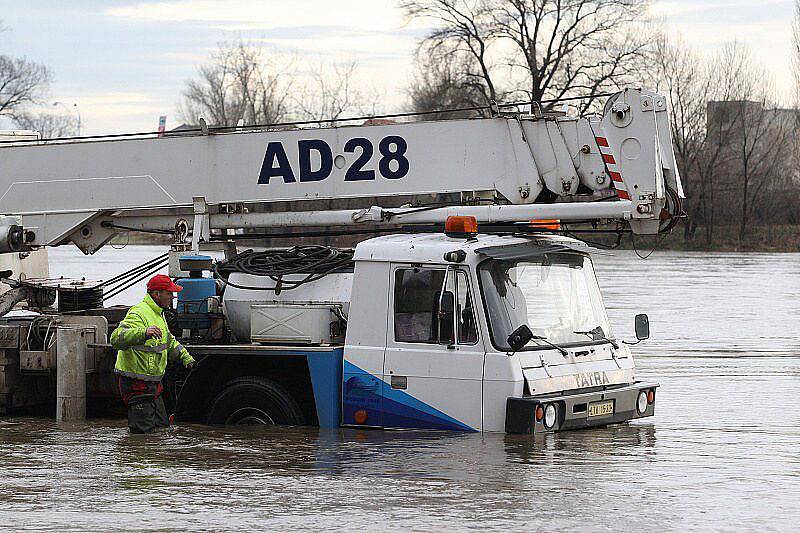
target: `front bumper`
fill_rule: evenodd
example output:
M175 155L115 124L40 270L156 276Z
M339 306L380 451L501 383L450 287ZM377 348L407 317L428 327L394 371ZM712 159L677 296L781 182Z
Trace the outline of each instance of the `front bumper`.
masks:
M507 433L516 434L535 434L608 425L654 415L656 394L659 383L634 382L620 387L591 392L568 394L553 394L507 399L505 428ZM613 413L593 416L589 416L590 403L612 401L614 406ZM555 422L552 427L545 426L545 416L537 417L537 407L541 415L551 403L556 409ZM646 409L640 413L637 407L637 399L641 391L652 392L652 402L648 402Z

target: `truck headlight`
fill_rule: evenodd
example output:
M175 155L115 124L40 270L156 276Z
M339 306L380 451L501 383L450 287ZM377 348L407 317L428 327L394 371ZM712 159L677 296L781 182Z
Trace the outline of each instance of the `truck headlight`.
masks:
M547 429L553 429L556 422L556 417L557 413L555 405L551 403L545 407L544 420L544 424Z
M647 391L643 390L638 393L637 404L637 410L640 415L645 413L648 405L648 395Z

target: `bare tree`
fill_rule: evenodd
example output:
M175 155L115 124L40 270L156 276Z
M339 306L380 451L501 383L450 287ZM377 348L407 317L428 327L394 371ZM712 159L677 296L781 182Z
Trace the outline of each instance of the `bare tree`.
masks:
M649 41L640 29L650 0L400 0L400 6L410 18L433 20L436 26L425 39L424 44L466 57L470 68L463 74L481 82L486 100L495 99L504 92L531 100L556 99L579 94L590 97L582 104L584 109L591 107L595 95L616 87L631 79L631 72L636 72ZM504 72L511 83L504 91L499 90L495 79L498 71Z
M23 58L15 58L0 54L0 116L7 116L17 127L38 131L44 137L49 138L74 135L77 130L77 120L70 116L43 112L37 112L32 109L32 105L40 102L46 95L52 79L51 71L47 67ZM0 22L0 34L8 30L0 20Z
M305 72L299 72L295 61L277 57L266 58L261 50L241 42L234 45L221 45L209 64L200 67L198 78L187 81L180 110L181 119L192 124L201 115L211 124L221 126L235 126L241 119L246 124L272 124L293 119L321 120L341 118L344 114L373 112L377 106L377 96L355 82L357 64L353 62L318 63Z
M710 61L704 61L679 38L670 40L663 33L654 43L650 64L658 67L647 81L668 98L675 154L687 195L685 206L690 216L685 231L686 238L690 240L701 225L708 245L717 241L716 229L720 226L736 226L739 240L745 240L750 226L754 223L773 225L780 220L792 221L791 203L775 201L785 196L785 191L797 188L793 172L796 148L789 135L796 118L794 112L776 108L769 79L764 69L754 62L746 48L737 43L730 43Z
M699 224L703 226L706 240L710 245L715 239L715 228L723 221L727 226L738 220L739 232L742 240L754 210L766 191L778 186L781 174L778 165L786 161L786 157L778 157L772 150L778 147L784 148L786 128L781 114L770 108L765 73L754 65L746 49L737 43L730 43L712 62L704 62L679 39L671 41L662 34L655 42L651 62L658 67L649 82L667 95L670 108L673 144L679 168L688 197L686 206L690 216L685 235L691 239ZM761 155L771 157L760 162Z
M750 225L754 220L757 210L761 210L763 220L771 223L772 217L779 216L769 198L770 193L774 193L786 184L786 178L790 175L788 161L790 153L788 139L794 117L785 110L777 109L767 93L757 94L756 105L749 106L743 102L740 117L743 123L742 134L736 141L737 156L735 160L738 164L738 179L740 187L739 241L745 240Z
M734 52L739 45L732 43L714 58L708 66L713 85L707 96L706 113L706 133L703 143L703 149L698 162L698 177L702 184L701 193L701 212L705 230L706 243L714 243L717 221L721 217L732 221L735 214L731 208L732 202L737 199L731 196L733 178L731 168L734 157L731 148L731 139L742 125L730 119L732 102L741 95L736 74L741 65L742 54Z
M736 153L731 148L733 139L741 134L742 122L732 118L737 112L736 103L743 95L742 79L747 78L739 73L747 67L746 62L747 56L740 44L734 42L729 44L706 65L710 87L705 99L706 110L704 114L706 125L706 130L701 153L697 161L697 172L701 187L699 196L700 212L705 229L706 243L711 244L715 239L715 230L720 219L730 225L735 220L736 214L734 207L740 199L735 174L735 165Z
M620 83L631 79L630 73L638 69L638 62L649 42L633 27L641 21L648 4L647 0L498 0L492 12L500 35L513 43L517 51L509 60L512 67L523 70L528 86L520 89L527 98L538 101L548 97L556 99L577 94L589 96L582 106L588 108L596 94L619 87Z
M24 105L32 102L43 94L51 80L51 75L48 69L43 66L25 59L14 58L0 53L0 116L4 115L14 119ZM8 30L0 19L0 34Z
M355 61L339 61L331 63L315 63L305 75L296 79L297 84L304 84L302 89L294 100L298 119L321 121L334 120L353 115L375 114L380 103L377 94L358 82L356 78L358 65Z
M726 214L738 222L738 240L745 240L749 227L759 210L762 220L770 221L776 215L768 195L786 186L790 177L793 147L789 141L795 120L794 112L777 108L769 78L764 68L754 62L748 50L739 43L731 43L721 53L715 65L716 86L720 92L716 101L710 104L707 150L713 163L711 170L717 177L717 193L721 196L719 204L729 206Z
M793 26L792 55L793 77L794 84L793 91L796 129L800 124L800 0L795 0ZM800 210L797 210L794 206L800 205L798 202L786 202L784 199L784 207L783 211L787 213L787 218L794 219L791 223L797 223L797 214ZM796 141L792 145L792 156L794 169L800 168L800 147ZM800 180L799 173L796 169L790 176L791 183L789 185L796 194Z
M58 114L43 112L33 112L25 111L20 113L15 117L14 121L16 125L23 129L38 131L43 139L75 136L78 131L78 123L76 117L68 114Z
M476 107L484 105L485 101L485 96L478 86L477 88L471 79L465 77L464 72L468 70L463 64L463 60L450 54L418 53L416 59L416 68L408 90L410 111L428 112L440 110ZM443 112L431 116L435 119L444 119L479 115L480 112L467 113L459 112L453 113Z
M292 82L292 65L277 58L265 59L260 49L251 47L240 41L234 45L221 45L208 64L200 67L197 79L187 81L180 110L181 119L193 124L201 114L209 123L219 126L235 126L241 119L246 124L269 124L285 120L290 114L290 90Z
M490 56L490 49L497 37L491 14L491 8L489 0L400 0L399 5L409 18L432 20L436 26L420 45L427 48L430 54L452 55L464 69L460 74L470 80L471 85L483 93L484 101L497 100L499 96L493 77L493 60Z
M24 58L13 58L6 55L0 55L0 115L5 115L15 119L25 105L32 103L43 96L51 80L51 73L45 66L32 62Z
M800 108L800 0L795 0L794 17L792 27L793 38L792 41L792 60L793 72L795 105Z
M712 91L712 75L706 63L687 45L679 38L671 40L663 31L655 38L650 63L658 68L647 70L646 80L654 89L666 95L670 113L673 145L679 172L687 195L686 208L690 216L685 227L685 239L692 240L699 224L714 219L709 202L708 174L704 172L701 163L706 150L707 118L707 102Z

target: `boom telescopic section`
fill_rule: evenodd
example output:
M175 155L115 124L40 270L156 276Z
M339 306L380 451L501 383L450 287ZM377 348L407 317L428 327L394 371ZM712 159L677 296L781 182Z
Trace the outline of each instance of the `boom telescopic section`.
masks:
M530 116L517 114L490 118L288 130L267 128L225 133L66 142L41 141L0 146L0 249L5 252L73 242L87 254L98 250L119 231L135 229L193 235L195 244L210 237L210 230L295 226L322 227L371 224L386 225L442 223L450 215L469 215L488 223L509 223L543 219L603 221L612 219L627 221L634 233L655 234L679 213L682 188L673 153L665 98L641 89L627 89L610 98L601 116L576 118L560 115ZM460 192L463 202L443 208L389 209L374 206L375 199ZM314 201L352 199L358 209L330 209ZM303 201L305 208L275 211L276 204ZM612 201L574 202L578 199Z

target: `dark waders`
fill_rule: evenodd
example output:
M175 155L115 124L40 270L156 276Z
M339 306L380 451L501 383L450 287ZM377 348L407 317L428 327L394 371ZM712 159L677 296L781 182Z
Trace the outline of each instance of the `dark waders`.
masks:
M149 433L158 428L166 428L170 425L163 399L164 388L160 382L140 380L117 375L118 384L121 397L127 408L129 431L133 433Z

